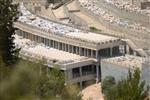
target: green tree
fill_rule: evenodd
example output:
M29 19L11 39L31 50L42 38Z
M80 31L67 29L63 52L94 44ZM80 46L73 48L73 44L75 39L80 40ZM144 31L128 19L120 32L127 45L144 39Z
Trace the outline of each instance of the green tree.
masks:
M40 65L35 64L25 61L18 61L20 62L16 63L14 68L11 72L8 78L3 79L0 83L0 100L17 100L22 98L35 97L36 84L38 83L38 70L37 70Z
M82 95L78 93L80 93L80 88L75 84L72 85L68 85L64 87L61 98L63 99L61 100L82 100Z
M77 96L79 92L78 87L72 86L67 85L66 87L64 84L65 81L64 76L64 72L62 72L59 68L51 69L47 74L47 66L43 66L42 64L38 63L39 64L32 63L28 61L20 60L14 65L14 69L8 74L10 74L8 78L2 79L0 82L0 100L80 100L81 96Z
M42 97L53 96L60 95L62 92L62 88L64 88L64 79L65 81L64 77L64 73L59 70L61 69L57 68L53 68L55 69L51 69L48 73L46 72L45 72L40 75L40 79L38 89L37 88L38 92L37 90L38 95Z
M109 88L114 86L116 82L115 83L115 78L111 76L106 76L102 82L101 86L102 84L102 92L105 94L107 94L108 90L109 92L111 88Z
M114 87L110 87L111 89L107 92L106 92L105 96L106 100L144 100L148 95L149 88L147 87L146 89L145 82L140 80L141 76L140 75L140 70L138 69L136 69L133 74L129 69L129 73L126 79L123 79L119 81L118 82Z
M16 57L15 55L17 50L15 50L15 45L14 47L13 39L14 39L12 35L15 33L15 29L13 25L13 24L17 19L17 17L16 17L18 13L17 9L18 5L13 3L13 0L0 0L0 56L2 56L3 61L7 64L11 64L15 62Z

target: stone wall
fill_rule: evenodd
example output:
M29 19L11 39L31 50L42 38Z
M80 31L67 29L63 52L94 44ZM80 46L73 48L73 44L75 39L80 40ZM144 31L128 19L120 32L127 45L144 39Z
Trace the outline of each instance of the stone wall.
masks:
M86 22L87 21L85 21L79 17L74 14L73 12L69 12L68 7L67 9L67 4L71 3L72 1L67 2L69 3L64 4L64 7L63 7L66 15L69 17L71 23L73 24L78 28L84 30L89 30L88 25Z

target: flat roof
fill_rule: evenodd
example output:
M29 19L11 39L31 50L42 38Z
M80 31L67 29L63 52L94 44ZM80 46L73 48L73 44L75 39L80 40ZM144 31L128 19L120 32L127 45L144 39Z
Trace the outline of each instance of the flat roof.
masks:
M102 62L104 62L114 64L119 65L123 67L132 68L140 68L141 70L143 59L144 61L144 58L136 56L130 55L124 55L126 56L112 57L114 58L103 59Z
M49 47L44 45L45 44L39 44L33 41L31 41L28 39L23 38L17 35L15 35L15 39L14 41L16 45L16 47L20 47L22 48L20 52L21 54L30 56L31 57L39 59L39 60L44 58L44 59L48 61L48 63L50 62L54 64L58 64L65 65L79 62L84 61L86 61L91 59L93 58L90 58L78 55L63 51L52 48Z
M66 33L67 36L71 36L76 38L80 38L80 39L93 41L98 43L103 42L110 41L110 40L114 41L112 40L117 40L117 38L109 36L98 34L90 32L85 33L87 32L69 32L71 33Z
M41 18L36 16L36 15L31 14L23 5L22 3L20 6L20 11L21 9L22 16L19 17L18 21L22 22L26 24L31 25L38 28L42 30L46 30L48 32L52 32L60 35L61 36L65 35L73 38L76 38L91 42L99 43L100 42L105 42L113 40L117 40L119 39L114 37L108 36L107 36L95 33L89 32L85 32L85 31L74 28L73 27L62 24L57 23L44 19Z

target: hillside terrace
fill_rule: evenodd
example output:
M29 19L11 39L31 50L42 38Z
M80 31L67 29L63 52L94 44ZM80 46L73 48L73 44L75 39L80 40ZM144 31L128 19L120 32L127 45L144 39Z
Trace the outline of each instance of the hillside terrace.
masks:
M124 19L120 18L119 18L115 16L110 13L107 12L103 9L98 6L96 2L97 2L99 1L85 0L77 0L79 1L81 6L92 12L93 12L93 14L100 16L105 20L110 23L113 24L115 24L123 27L126 28L137 31L141 31L150 32L150 29L146 27L145 27L138 23L134 23Z
M23 15L19 17L18 21L24 23L28 25L33 26L40 29L50 33L51 32L56 34L60 36L66 36L79 39L84 40L89 42L100 43L100 44L106 42L118 41L119 39L114 37L108 36L103 35L90 32L86 32L69 26L62 24L52 22L48 20L43 19L34 15L27 10L23 5L23 3L22 5L21 3L20 10L22 14Z

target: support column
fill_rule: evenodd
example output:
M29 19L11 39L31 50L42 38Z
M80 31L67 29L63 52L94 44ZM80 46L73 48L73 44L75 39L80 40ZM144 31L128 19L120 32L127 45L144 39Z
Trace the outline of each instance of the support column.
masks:
M112 46L110 49L110 57L112 57L113 56L112 51Z
M65 75L65 85L67 85L68 77L68 70L66 70L64 71Z
M79 67L80 73L80 77L82 77L82 67Z
M80 90L84 89L83 88L83 83L84 82L80 81Z
M74 53L74 46L70 46L72 47L72 53Z
M91 50L91 56L93 59L93 50Z
M51 40L49 38L49 47L51 47Z
M84 56L86 56L86 48L84 48Z
M100 73L99 68L99 64L96 64L96 83L98 83L100 79L100 78L99 71Z
M98 59L98 50L96 50L96 59Z
M65 44L63 42L61 46L63 47L61 47L64 52L65 50Z
M74 53L78 55L78 47L76 45L76 53Z
M66 46L67 48L66 43L64 43L64 51L68 51L66 49Z
M87 57L89 57L89 49L87 49Z
M68 43L68 51L70 54L70 45Z
M68 52L68 44L64 45L66 46L66 52Z
M79 47L79 55L83 56L82 55L81 50L81 47Z
M54 41L54 48L56 48L56 41Z
M58 50L60 50L60 42L56 42L58 43Z
M126 50L127 54L130 54L130 49L128 45L126 45Z

